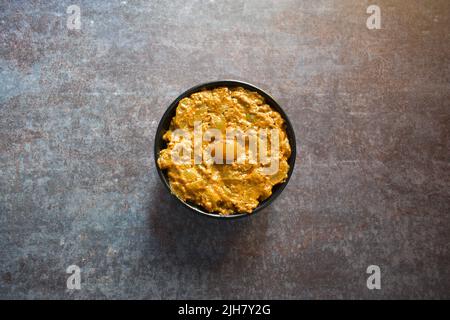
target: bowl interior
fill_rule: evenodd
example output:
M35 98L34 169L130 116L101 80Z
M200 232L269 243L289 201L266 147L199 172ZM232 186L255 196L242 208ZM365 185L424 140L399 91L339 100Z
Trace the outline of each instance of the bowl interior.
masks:
M171 104L163 116L157 129L155 140L155 163L159 155L160 151L166 148L166 143L162 138L165 133L169 128L172 119L175 115L178 104L180 100L191 95L191 94L199 91L212 89L223 86L230 87L242 87L248 90L257 92L264 97L266 103L268 104L282 116L286 124L286 131L291 148L291 154L288 163L290 167L288 172L288 176L285 182L275 185L272 189L272 195L268 198L260 202L258 206L249 214L241 213L237 213L225 216L215 213L211 213L199 206L195 204L183 201L171 193L176 199L195 212L211 217L225 219L230 219L248 216L253 214L262 209L272 202L282 191L287 184L292 174L295 162L296 154L296 142L293 128L287 116L275 100L269 95L262 90L250 84L244 82L232 80L222 80L198 85L184 92L175 100ZM160 169L156 162L156 166L159 175L163 182L170 192L169 180L166 172Z

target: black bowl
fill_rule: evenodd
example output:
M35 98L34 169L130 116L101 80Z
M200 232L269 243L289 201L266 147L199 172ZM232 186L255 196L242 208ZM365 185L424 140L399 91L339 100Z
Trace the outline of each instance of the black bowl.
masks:
M156 133L154 150L155 164L159 175L163 183L170 193L175 198L186 207L195 212L210 217L224 219L231 219L249 216L257 212L266 207L276 199L281 193L287 184L292 174L294 167L296 155L296 143L294 131L291 123L285 113L276 101L268 94L261 89L248 83L234 80L221 80L197 85L189 89L176 98L170 105L164 114L158 126ZM288 163L290 167L288 172L288 176L285 182L274 186L272 190L272 195L268 198L260 202L258 206L249 214L245 213L239 213L227 215L221 215L217 213L211 213L199 206L182 200L175 196L171 191L167 174L159 168L157 161L160 151L166 148L166 143L162 138L164 134L169 128L172 119L175 115L176 109L180 100L202 90L207 90L223 86L226 87L242 87L251 91L257 92L264 98L266 103L279 113L285 121L286 125L286 131L291 148L291 154Z

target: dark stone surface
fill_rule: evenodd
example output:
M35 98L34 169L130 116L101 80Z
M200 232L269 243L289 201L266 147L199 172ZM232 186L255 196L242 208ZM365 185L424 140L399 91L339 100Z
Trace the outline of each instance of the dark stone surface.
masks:
M125 1L1 1L0 11L0 298L450 298L450 32L450 1L376 1L382 12L382 30L366 29L366 9L371 1ZM275 95L295 125L299 153L293 178L275 204L251 218L229 222L215 221L194 215L173 203L157 176L153 160L153 139L158 122L168 104L181 92L197 83L229 77L253 83ZM66 268L73 263L82 268L82 290L66 290ZM382 290L366 289L366 267L372 263L382 267ZM81 6L81 31L69 31L66 26L66 9L71 3Z

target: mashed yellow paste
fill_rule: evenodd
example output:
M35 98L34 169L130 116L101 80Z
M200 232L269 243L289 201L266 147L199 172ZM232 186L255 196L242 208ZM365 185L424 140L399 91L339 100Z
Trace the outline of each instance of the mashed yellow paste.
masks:
M195 93L179 102L175 116L171 122L170 129L162 136L167 142L167 148L161 151L158 161L159 168L167 171L172 192L180 199L199 205L208 211L226 215L234 213L250 213L258 206L259 202L269 197L272 193L272 187L286 180L289 166L287 161L292 151L286 134L284 121L280 114L271 108L258 93L249 91L240 87L236 88L221 87L211 90L207 90ZM192 156L192 162L180 164L173 160L173 150L180 141L175 139L173 134L176 129L182 129L189 132L189 136L184 142L193 145L194 122L200 123L203 132L214 127L224 133L224 137L227 129L236 128L243 131L265 129L279 129L279 151L272 155L269 146L268 151L269 155L278 157L278 170L272 174L264 174L262 170L267 164L234 161L230 164L209 163L203 159L199 165L194 163L194 152ZM203 150L215 142L214 140L201 142ZM225 136L221 143L225 144L230 143ZM249 148L246 140L245 148L248 157ZM223 147L223 157L226 157L226 147ZM215 156L213 147L211 155Z

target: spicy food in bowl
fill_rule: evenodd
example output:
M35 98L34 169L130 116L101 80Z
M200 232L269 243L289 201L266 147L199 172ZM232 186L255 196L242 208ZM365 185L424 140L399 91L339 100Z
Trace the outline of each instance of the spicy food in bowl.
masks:
M271 196L273 186L285 182L288 177L289 167L288 160L291 154L291 148L286 130L286 124L281 115L271 107L259 93L240 87L219 87L208 90L202 90L180 100L169 128L162 137L167 143L167 147L159 152L157 163L161 170L166 170L169 181L171 192L184 202L189 202L200 206L209 212L224 215L239 213L250 213L264 200Z

